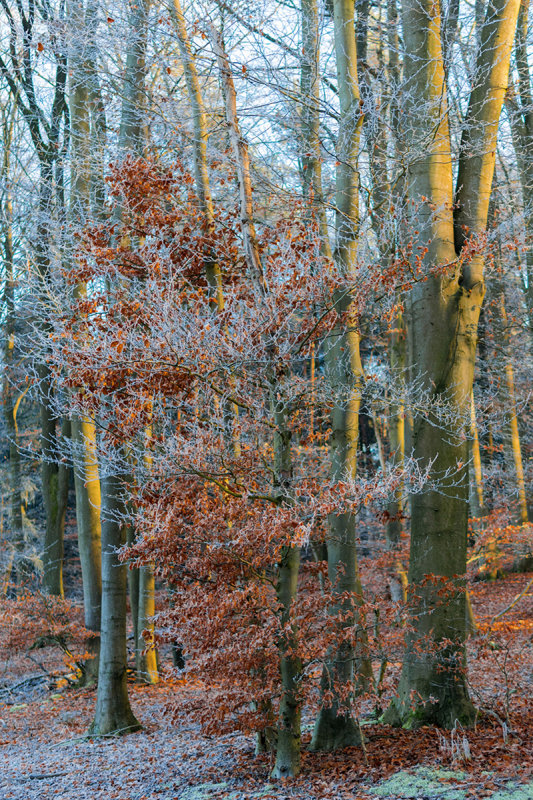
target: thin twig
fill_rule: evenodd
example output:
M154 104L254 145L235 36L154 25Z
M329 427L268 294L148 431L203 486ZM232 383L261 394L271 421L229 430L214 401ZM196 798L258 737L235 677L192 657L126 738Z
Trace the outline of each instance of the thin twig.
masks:
M521 592L515 596L515 597L509 605L493 617L490 624L492 624L498 619L513 608L527 592L533 583L533 577L530 580Z

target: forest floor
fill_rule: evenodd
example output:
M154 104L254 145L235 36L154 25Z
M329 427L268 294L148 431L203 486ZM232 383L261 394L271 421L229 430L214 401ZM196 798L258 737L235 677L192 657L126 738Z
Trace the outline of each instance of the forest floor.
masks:
M202 686L174 678L151 688L130 683L132 708L144 727L140 732L119 738L87 740L84 735L92 718L96 692L51 682L48 673L57 669L57 655L50 649L18 655L0 664L0 800L208 800L229 799L354 800L421 798L428 800L461 800L490 797L494 800L533 800L533 721L531 713L532 629L533 595L531 590L500 620L513 646L503 646L496 630L487 650L471 640L470 676L485 711L475 728L453 734L428 727L412 732L377 724L365 724L366 762L361 748L351 748L335 754L304 753L302 775L296 780L273 784L269 782L270 756L255 757L252 738L237 733L213 738L203 735L189 707L204 696ZM491 584L477 584L472 593L477 620L489 619L508 605L527 584L532 575L514 575ZM178 712L174 723L164 712L166 707L177 702ZM304 739L309 739L309 723Z

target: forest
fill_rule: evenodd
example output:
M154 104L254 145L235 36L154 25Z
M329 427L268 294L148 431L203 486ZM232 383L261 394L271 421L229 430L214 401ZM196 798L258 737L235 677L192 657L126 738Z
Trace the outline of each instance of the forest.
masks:
M0 800L210 800L278 800L533 799L533 459L533 11L526 0L116 0L0 0L0 315L3 401L0 422Z

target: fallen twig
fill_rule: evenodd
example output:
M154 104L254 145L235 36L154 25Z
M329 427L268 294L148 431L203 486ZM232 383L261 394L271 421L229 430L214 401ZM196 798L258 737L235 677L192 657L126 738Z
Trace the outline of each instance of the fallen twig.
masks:
M0 688L0 694L7 693L11 693L15 692L19 688L37 681L41 681L45 680L45 676L41 675L33 675L26 678L13 685Z
M496 614L492 619L490 624L492 624L498 619L513 608L527 592L533 584L533 577L530 580L521 592L515 596L515 597L509 605L501 611Z
M66 772L57 772L59 773L41 774L31 774L26 778L29 780L37 780L53 778L65 776L69 774Z

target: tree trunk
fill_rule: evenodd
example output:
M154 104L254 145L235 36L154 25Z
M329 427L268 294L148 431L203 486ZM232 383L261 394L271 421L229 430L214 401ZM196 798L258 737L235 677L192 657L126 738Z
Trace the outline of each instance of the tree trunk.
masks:
M501 317L504 328L505 358L504 371L505 375L507 432L505 437L507 462L512 462L514 469L515 482L518 498L519 512L517 516L523 526L528 524L528 514L526 490L516 407L514 379L514 373L510 350L511 346L509 324L505 304L505 297L502 291L500 297L500 309Z
M46 479L47 493L47 524L45 537L43 562L44 568L43 584L45 589L49 594L64 597L63 581L64 536L65 520L68 497L69 473L70 468L65 455L64 460L54 464L49 464L45 470L43 464L43 474L49 475ZM70 438L71 432L71 421L65 418L62 422L61 429L61 436L55 458L61 458L60 452ZM49 416L41 414L41 420L49 422ZM55 425L50 437L55 436Z
M298 695L302 669L301 659L295 653L298 646L298 633L296 625L291 619L292 607L296 599L300 558L300 546L284 546L278 570L277 595L281 608L281 619L282 633L279 641L281 681L281 694L277 732L276 762L270 777L276 779L293 777L299 774L301 765L301 701ZM292 503L291 495L292 469L290 444L291 436L286 424L287 410L284 399L280 395L277 384L271 385L271 405L277 429L274 435L275 483L274 489L278 494L280 504Z
M90 418L76 415L72 421L73 456L76 499L76 512L78 535L78 545L82 572L85 627L96 634L100 632L102 583L101 572L101 492L98 470L96 432L94 421ZM97 680L98 668L99 636L92 636L88 642L88 649L93 658L85 664L86 672L85 679L89 684Z
M104 502L102 510L102 613L100 653L97 698L95 717L89 729L89 735L103 735L127 733L141 728L130 707L127 688L126 609L127 565L119 561L117 550L126 543L126 505L123 499L124 485L120 476L115 475L104 478L102 482L102 491Z
M171 7L171 13L177 29L181 57L189 100L193 112L195 180L200 209L205 216L207 229L210 234L213 230L214 216L211 192L209 182L207 160L207 142L208 134L205 110L196 65L187 31L185 21L179 0L173 0ZM221 271L218 265L208 251L205 261L206 275L212 299L219 311L223 310L224 302Z
M472 468L472 478L470 486L470 504L471 516L479 521L484 514L484 502L483 481L481 457L478 432L474 394L472 390L470 398L470 428L471 432L470 443L470 461Z
M281 694L277 733L276 762L270 777L275 778L295 777L300 770L301 728L301 702L298 696L298 685L301 674L301 662L294 652L297 647L298 632L291 620L291 608L296 598L300 556L300 547L288 545L283 548L281 562L278 566L277 594L281 609L281 625L283 629L279 643L281 682ZM235 88L228 59L218 32L211 26L211 37L222 80L227 122L235 160L240 193L241 228L248 272L259 294L263 296L265 292L260 255L255 232L248 149L246 141L242 138L238 120ZM274 487L280 504L292 502L291 493L292 466L290 442L291 438L287 423L287 409L279 381L278 364L271 363L273 376L270 380L270 404L276 427L273 444L274 454Z
M44 576L43 580L45 591L52 595L63 596L62 570L64 523L66 504L66 466L57 462L60 457L57 435L57 418L54 405L52 376L48 365L44 361L38 365L41 436L41 468L42 490L46 519L43 560ZM46 298L50 267L49 241L50 231L50 217L52 208L53 160L43 157L41 162L39 206L36 239L36 264L43 298ZM48 332L49 324L44 319L41 323L44 332Z
M405 342L406 332L402 315L400 311L395 318L395 326L389 337L389 354L393 394L401 396L395 396L389 406L388 413L388 425L390 456L392 464L395 468L403 468L405 449L405 409L402 397L405 378ZM395 491L392 499L388 504L387 509L388 515L386 527L386 539L388 548L393 554L401 548L401 541L403 532L404 494L404 489L401 483ZM389 585L392 600L396 603L405 603L407 598L407 587L408 583L406 570L400 559L399 555L395 555L390 574Z
M343 317L343 323L333 331L326 359L336 401L332 416L332 432L330 444L331 478L335 482L355 477L358 439L358 422L361 399L362 369L360 356L357 313L353 307L348 282L355 277L357 251L359 178L357 168L359 142L362 123L358 82L353 0L334 0L335 49L341 114L337 148L336 246L334 256L341 273L346 279L347 288L338 292L335 302L338 311ZM360 689L366 688L372 680L372 668L367 653L367 638L363 619L356 609L362 603L362 591L357 562L355 517L351 512L330 516L327 540L329 578L335 594L349 593L350 601L335 603L331 610L332 617L342 614L341 632L348 629L356 634L358 645L354 646L347 635L325 665L322 678L322 693L333 693L333 702L322 705L315 725L311 746L313 750L332 750L342 747L362 744L360 727L354 716L353 701L356 680ZM350 687L347 699L340 699L340 687Z
M276 762L270 777L275 779L293 777L299 774L301 765L301 702L298 696L302 667L300 658L291 654L297 645L297 631L290 619L291 607L296 598L300 556L300 547L285 547L279 567L277 596L282 608L281 622L285 629L280 644L280 661L282 694L281 695L277 733Z
M309 200L313 215L317 221L322 255L326 258L331 259L331 251L322 182L320 135L320 114L319 91L320 86L319 69L319 25L317 0L301 0L302 41L300 82L301 94L301 168L304 199Z
M522 0L518 17L515 44L515 56L518 75L518 89L517 98L512 91L506 98L516 154L522 194L526 245L526 279L523 285L530 331L533 342L533 174L533 94L531 88L531 78L528 55L528 13L530 5L529 0Z
M24 515L21 488L21 461L18 440L18 432L14 399L13 370L13 363L15 355L15 290L13 236L13 210L10 183L10 159L12 138L16 107L6 114L3 129L2 181L6 187L3 220L4 251L3 256L5 275L5 345L4 349L5 369L3 380L3 400L4 416L9 442L9 479L11 543L15 550L15 577L17 584L24 580L23 557L25 538L23 525Z
M428 468L435 487L411 497L411 546L409 580L412 593L411 624L398 694L385 715L386 720L410 727L431 722L451 727L458 721L466 725L474 720L474 710L467 691L465 642L466 636L466 554L468 515L468 448L465 430L469 422L478 319L484 293L482 252L477 252L460 267L455 258L470 236L481 237L485 230L494 166L496 132L506 84L518 0L500 0L490 5L482 31L477 67L462 139L457 185L455 221L452 217L452 169L446 103L440 19L432 0L403 0L403 27L406 47L405 70L409 100L405 109L410 122L410 144L409 190L421 242L427 249L424 261L425 268L440 267L442 272L429 275L427 281L414 287L411 293L410 361L414 372L432 399L426 414L415 419L413 435L414 454L423 468ZM444 420L433 409L434 400L450 408Z
M136 649L136 666L138 678L146 683L153 684L157 683L159 679L157 661L157 651L153 645L154 627L153 619L155 612L155 582L153 565L149 564L139 567L139 588L138 621L137 627L138 635ZM145 629L149 634L148 645L143 636Z
M89 1L85 12L81 0L70 0L69 15L74 33L71 44L69 80L71 144L71 169L70 216L72 225L79 228L88 222L91 199L91 188L99 169L94 156L94 116L98 117L96 127L100 125L101 112L94 110L93 94L98 91L94 47L95 9ZM74 413L72 420L73 455L78 541L83 583L85 627L96 634L100 632L101 612L101 528L100 517L101 495L97 459L96 427L93 417ZM99 636L91 636L86 644L93 658L85 663L85 683L96 682L98 672ZM75 290L77 297L86 295L86 286L80 283ZM97 208L98 216L103 212Z

